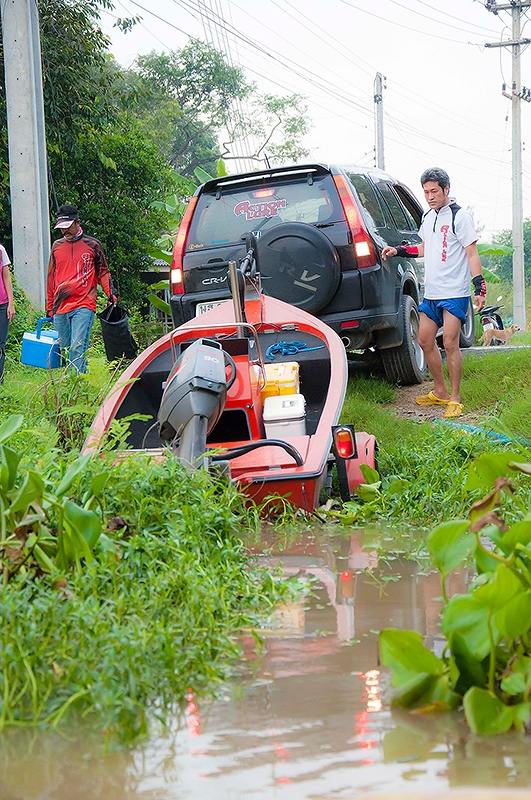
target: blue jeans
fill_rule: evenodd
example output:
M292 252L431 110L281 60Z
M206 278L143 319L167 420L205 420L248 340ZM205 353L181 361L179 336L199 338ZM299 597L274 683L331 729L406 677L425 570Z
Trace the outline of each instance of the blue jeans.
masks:
M3 381L5 358L5 349L9 324L7 316L7 310L8 304L4 303L0 305L0 383L4 382Z
M54 325L58 333L59 343L63 356L65 350L68 350L67 365L74 368L80 373L84 373L88 370L85 355L89 345L90 334L96 313L87 308L82 307L67 313L54 315Z

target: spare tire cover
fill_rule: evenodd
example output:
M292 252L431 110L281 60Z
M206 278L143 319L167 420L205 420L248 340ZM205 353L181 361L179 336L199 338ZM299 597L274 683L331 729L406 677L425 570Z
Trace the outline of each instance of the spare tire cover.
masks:
M340 280L340 265L337 251L325 234L311 225L304 223L282 223L266 232L258 239L257 256L257 264L263 281L262 286L264 293L315 314L329 303L337 291Z

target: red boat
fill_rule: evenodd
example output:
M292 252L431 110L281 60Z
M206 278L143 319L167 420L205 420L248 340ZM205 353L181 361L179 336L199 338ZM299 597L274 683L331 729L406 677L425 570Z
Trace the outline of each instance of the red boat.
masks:
M251 249L239 269L233 261L230 268L234 297L160 338L130 364L101 406L85 442L84 453L97 450L113 420L141 414L148 419L131 421L128 442L130 449L160 455L165 445L190 468L217 466L256 504L278 496L311 513L319 504L323 491L330 491L332 468L337 467L342 498L347 499L356 485L365 481L359 467L364 464L374 467L376 441L371 434L355 432L352 426L338 424L347 386L348 368L344 345L333 329L303 310L261 294L258 273L248 270L253 257Z

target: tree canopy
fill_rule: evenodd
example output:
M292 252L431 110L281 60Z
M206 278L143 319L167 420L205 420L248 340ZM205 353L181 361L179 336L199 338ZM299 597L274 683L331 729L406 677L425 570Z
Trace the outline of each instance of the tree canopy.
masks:
M109 41L100 28L100 13L114 10L114 0L37 0L40 25L51 214L57 204L68 202L78 204L85 229L103 242L123 297L134 303L143 295L138 275L150 264L147 252L165 226L164 210L152 203L187 186L199 167L213 174L222 152L235 159L234 142L251 132L257 142L255 160L263 159L265 153L277 163L306 154L300 143L306 129L303 106L299 98L260 97L238 67L231 66L216 49L195 39L175 52L143 54L131 68L123 69L110 54ZM3 60L0 41L0 188L4 202L0 204L0 240L10 248L9 174ZM240 114L234 123L234 105L251 97L261 112L249 115L261 121L243 129ZM139 19L118 19L117 24L125 31ZM238 161L234 159L232 171L238 171ZM222 138L227 142L223 151L219 143Z

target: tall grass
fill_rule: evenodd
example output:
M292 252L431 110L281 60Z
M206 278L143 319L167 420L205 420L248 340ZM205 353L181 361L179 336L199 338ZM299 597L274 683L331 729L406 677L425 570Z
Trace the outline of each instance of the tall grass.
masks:
M245 509L235 489L224 481L212 481L205 472L190 474L170 457L158 465L145 457L116 464L105 505L105 517L116 530L107 532L112 539L84 571L38 578L21 575L3 589L0 610L0 727L42 724L55 725L77 713L92 719L111 737L131 740L147 732L151 715L163 720L181 704L188 689L200 693L210 690L226 678L239 651L233 634L251 625L289 591L285 584L276 585L268 573L250 567L240 535L254 524L254 515Z
M388 499L381 511L381 516L395 522L428 525L462 514L467 506L468 500L463 489L470 461L482 452L505 447L487 434L491 429L517 438L510 447L529 456L531 452L518 440L523 437L531 440L531 398L529 388L531 369L531 352L523 351L466 358L464 362L463 397L466 409L478 411L477 427L484 427L485 432L474 435L455 427L398 418L392 405L396 391L382 379L354 377L350 380L342 420L353 422L358 430L364 430L375 435L378 443L378 468L386 486L396 477L406 480L407 484L401 492Z

